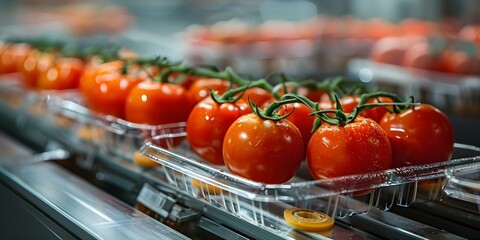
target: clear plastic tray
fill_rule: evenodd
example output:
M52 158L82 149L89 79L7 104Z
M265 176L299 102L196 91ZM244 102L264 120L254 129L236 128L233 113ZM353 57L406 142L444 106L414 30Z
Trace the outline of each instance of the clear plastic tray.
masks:
M177 127L180 131L184 133L185 123L178 123L155 126L149 125L132 123L121 119L106 115L96 113L83 106L83 101L80 93L76 90L48 91L34 91L26 89L22 86L21 82L17 75L0 75L0 101L6 104L9 108L17 110L18 118L18 123L26 122L23 119L34 117L36 120L48 123L62 132L62 136L71 143L85 143L104 153L111 154L127 159L132 160L134 154L146 141L157 135L165 135L165 128L170 132ZM165 141L163 146L168 147L171 143Z
M12 74L8 74L0 75L0 99L13 109L19 110L34 116L41 116L47 114L47 99L54 97L60 97L64 99L74 99L78 98L79 94L78 90L74 89L64 90L35 90L25 89L21 81L20 76L17 72Z
M446 177L446 182L444 192L449 197L477 204L477 209L480 213L480 163L458 166L446 169L445 173Z
M420 101L433 104L442 110L462 115L475 116L480 117L480 109L480 76L459 75L430 71L421 69L405 68L400 66L382 63L373 62L367 59L354 59L348 62L348 71L349 75L365 83L373 82L382 89L386 91L395 92L402 96L408 96L413 95Z
M15 74L0 74L0 100L6 104L13 109L19 109L23 106L26 99L26 91L22 87L19 79L19 75L14 73Z
M154 125L138 124L130 122L108 115L96 113L83 106L80 98L67 100L60 97L50 97L47 101L49 111L51 115L59 116L70 120L69 129L75 141L80 141L91 145L100 151L107 154L112 154L132 161L135 152L147 141L158 135L165 135L174 137L175 132L180 132L182 135L186 126L184 122L161 125ZM173 144L171 141L164 141L162 147L168 147Z
M416 202L433 200L442 195L442 189L445 185L445 169L472 163L480 163L480 148L456 143L454 154L451 161L424 165L392 169L360 175L356 175L320 180L308 180L309 173L304 163L300 168L296 176L286 183L282 184L266 184L249 180L232 174L224 167L212 165L202 160L191 151L186 141L173 148L166 149L156 144L172 137L172 135L155 136L155 142L148 142L140 149L143 155L160 164L170 184L183 191L225 211L257 225L278 230L284 228L283 211L288 208L296 207L322 211L337 218L341 218L357 214L365 213L373 209L387 210L396 205L407 207ZM185 138L181 134L176 137Z

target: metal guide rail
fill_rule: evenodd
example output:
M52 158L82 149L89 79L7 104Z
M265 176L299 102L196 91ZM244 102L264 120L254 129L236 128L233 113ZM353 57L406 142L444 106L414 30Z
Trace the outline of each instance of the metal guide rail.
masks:
M466 231L452 234L453 229L446 228L459 225L430 226L439 219L432 214L426 213L422 215L411 214L403 209L399 209L396 213L373 210L366 214L346 218L336 221L334 229L327 236L297 231L288 226L283 226L290 229L287 235L280 235L270 230L239 219L211 205L207 201L203 201L171 186L166 179L162 179L163 174L158 174L159 169L144 169L134 164L129 160L98 152L92 155L91 149L85 146L70 143L58 133L57 129L49 124L27 116L19 116L15 111L11 111L5 106L1 106L2 119L9 120L2 123L2 128L14 126L20 117L23 125L38 131L34 136L25 131L17 131L15 135L19 139L27 138L31 141L44 148L51 145L52 141L69 150L76 156L74 168L79 168L91 173L95 178L105 184L114 186L128 195L127 199L137 199L129 203L136 204L138 208L157 219L178 230L190 237L201 236L208 238L214 236L230 239L243 239L247 238L264 239L322 239L330 237L341 239L345 238L360 239L395 238L420 239L454 239L464 237L470 238L479 235L480 231L474 227L465 226ZM448 203L433 207L431 209L455 209L454 204ZM267 222L272 216L267 212L259 212ZM478 214L473 214L468 217L479 220ZM457 222L458 219L442 219L451 222ZM146 209L141 206L151 205ZM426 219L431 221L422 224ZM122 193L116 197L122 198ZM398 214L403 214L408 217L403 217ZM469 220L459 219L465 221Z
M2 201L0 222L3 227L0 233L0 239L30 239L34 238L47 239L73 239L77 238L84 239L188 239L187 237L133 208L127 204L100 190L77 176L54 164L48 160L62 160L70 158L70 153L60 149L38 154L34 154L25 147L15 142L0 132L0 190ZM29 231L18 231L19 226L24 227L27 223Z

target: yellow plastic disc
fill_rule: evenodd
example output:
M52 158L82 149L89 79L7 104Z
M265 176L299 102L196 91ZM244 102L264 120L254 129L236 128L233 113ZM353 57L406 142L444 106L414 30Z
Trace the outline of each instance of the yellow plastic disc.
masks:
M223 191L219 188L200 181L201 180L195 179L193 179L192 182L192 186L198 189L208 192L209 194L216 195L220 194L221 191Z
M335 219L322 212L308 209L294 208L284 210L284 218L287 223L294 228L304 231L313 232L324 232L329 230L333 228Z

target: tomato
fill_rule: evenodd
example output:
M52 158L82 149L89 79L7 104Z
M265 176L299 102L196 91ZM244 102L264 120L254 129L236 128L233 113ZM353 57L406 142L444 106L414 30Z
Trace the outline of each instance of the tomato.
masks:
M279 109L278 114L283 115L287 114L291 112L291 113L286 119L293 123L297 127L301 133L304 144L304 149L305 149L304 153L306 153L306 147L312 135L312 131L315 119L314 115L313 117L308 115L312 112L309 107L301 103L294 103L290 104L284 105Z
M269 184L280 184L286 182L294 176L302 161L304 148L301 134L297 127L289 121L284 119L279 121L268 120L260 118L257 114L252 113L243 116L236 120L230 127L226 133L223 144L223 155L225 163L230 172L252 180Z
M434 71L437 67L437 63L438 55L434 51L433 46L427 41L422 41L409 47L405 53L402 63L403 66L411 68L415 68Z
M22 81L23 85L27 88L36 88L38 80L40 75L47 71L54 63L55 58L53 54L49 53L44 53L37 51L32 51L24 60L20 68L20 72L22 77Z
M188 117L186 130L187 134L187 139L193 151L207 161L217 165L223 165L224 163L222 152L223 146L223 141L226 133L231 124L241 116L251 112L251 110L247 102L240 99L234 103L224 103L220 104L215 102L211 97L207 97L195 106Z
M182 86L169 83L163 83L150 80L145 80L132 88L126 99L125 112L125 120L136 123L154 125L159 125L171 123L184 122L187 120L189 112L188 106L186 100L186 91Z
M465 51L458 50L452 49L448 49L443 51L439 59L439 71L455 74L474 74L478 73L479 67L474 56Z
M194 76L196 75L191 75L187 74L180 77L183 77L181 84L184 88L189 89L195 81L200 80L198 79L203 79L205 78ZM173 81L181 75L181 74L173 72L169 77L169 81Z
M349 113L353 112L355 107L359 104L360 100L360 97L358 96L345 96L340 99L340 100L343 110L345 113ZM333 108L335 109L336 108L336 104L333 104Z
M286 87L286 92L284 87L282 86L276 92L281 95L283 95L287 92L288 93L294 93L298 95L304 96L311 100L312 101L319 101L324 97L328 97L328 96L327 92L321 90L317 90L307 86L298 86L298 84L294 82L287 82L285 83ZM277 89L278 85L274 87Z
M20 71L20 67L22 66L24 60L25 60L32 49L29 45L25 44L3 44L0 47L0 74L17 72Z
M83 73L80 78L79 87L80 92L84 94L85 96L89 95L91 90L95 84L97 80L97 76L100 75L110 73L114 71L118 71L123 67L123 62L119 60L104 63L102 59L94 56L87 61L85 65Z
M299 87L297 90L297 94L300 95L304 96L313 101L317 102L321 100L324 96L328 97L328 94L325 92L320 90L316 90L305 87Z
M37 87L41 89L48 89L61 90L78 88L79 84L80 78L83 72L84 64L82 60L75 58L59 58L61 59L56 59L54 65L49 68L45 71L41 72L37 81Z
M438 24L435 24L431 22L426 21L413 18L406 18L400 22L400 26L402 30L404 35L425 36L427 36L438 31Z
M426 41L425 37L387 37L379 40L375 42L370 53L370 59L375 62L385 63L390 64L398 65L402 65L404 60L403 60L407 50L412 46L420 42Z
M273 96L269 91L268 93L268 91L258 87L253 87L255 88L250 88L243 92L243 94L241 98L246 101L250 100L249 99L255 103L260 106L261 105L268 100L274 97Z
M375 62L385 63L390 64L400 65L408 46L407 46L402 38L394 37L389 37L378 40L373 46L370 55L370 59Z
M476 42L478 44L480 44L480 25L476 25L468 24L461 28L458 34L459 34L460 38L461 38L465 40Z
M115 67L102 65L97 71L95 79L88 84L92 88L85 93L87 103L91 110L105 114L111 115L120 118L124 118L125 114L125 106L127 97L130 92L142 79L134 74L123 74Z
M218 92L218 94L222 94L229 88L230 84L229 82L221 79L211 78L200 78L196 80L196 81L192 83L187 93L188 101L192 109L197 103L198 103L210 95L210 90L214 90Z
M380 121L387 111L387 108L392 108L390 107L379 106L379 107L372 108L361 112L359 115L365 117L372 119L376 122L380 122ZM349 113L353 112L355 107L360 103L361 99L359 96L355 96L349 95L350 96L345 96L340 99L340 102L345 113ZM329 98L323 98L320 103L319 108L325 110L332 109L336 109L336 104L332 104ZM367 104L374 103L390 103L393 101L389 98L385 97L378 97L380 98L371 99L366 102Z
M388 111L388 109L393 110L393 107L389 106L381 106L363 111L360 114L361 116L366 117L372 119L376 122L379 123L383 117ZM378 97L380 98L370 99L367 103L367 104L374 103L391 103L393 102L391 98L385 97Z
M435 107L427 104L422 104L419 106L415 106L398 114L392 113L387 113L381 120L380 125L387 135L392 147L393 157L393 167L401 167L410 165L427 164L449 160L453 151L454 137L453 128L447 116Z
M360 174L388 169L392 166L392 155L390 143L386 133L376 122L371 119L358 116L354 121L343 126L335 125L324 123L315 131L310 140L307 147L307 164L312 175L316 179L322 179L349 175Z

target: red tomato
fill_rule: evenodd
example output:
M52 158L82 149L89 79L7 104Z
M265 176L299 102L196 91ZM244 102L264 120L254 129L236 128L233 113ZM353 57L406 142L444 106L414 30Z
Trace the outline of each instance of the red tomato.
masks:
M474 74L478 73L479 67L474 56L464 51L451 49L446 49L448 50L443 51L440 57L439 62L439 70L445 72L455 74Z
M387 135L377 123L370 119L359 116L356 120L344 126L332 125L326 123L322 124L312 136L308 144L307 151L307 163L312 176L316 179L321 179L348 175L361 174L369 172L385 170L390 168L392 164L392 156L391 147Z
M58 90L73 89L78 87L79 85L80 78L83 72L84 64L82 60L74 58L59 58L61 59L56 59L54 65L49 68L45 71L41 72L37 81L37 87L41 89L49 89Z
M422 20L412 18L409 18L405 19L400 22L400 26L402 30L404 35L425 36L427 36L438 31L438 24L434 24L434 23Z
M391 144L393 155L393 167L401 167L410 165L427 164L435 162L445 161L449 160L453 151L454 137L453 128L449 120L446 115L436 108L427 104L422 104L419 106L415 106L398 114L388 113L382 118L380 125L386 133Z
M400 65L408 46L405 43L404 39L397 37L389 37L378 40L373 46L370 55L370 59L375 62L385 63L390 64Z
M274 97L273 96L270 92L269 92L261 88L255 87L254 88L250 88L245 91L244 92L241 98L246 101L249 99L255 103L259 106L261 105L266 101Z
M48 70L54 63L54 55L50 53L44 53L37 51L32 51L24 60L20 68L20 72L22 76L22 81L23 85L27 88L36 88L38 81L40 75Z
M379 123L383 117L388 111L387 109L393 109L393 107L387 106L380 106L361 112L360 114L361 116L366 117L372 119L376 122ZM392 99L385 97L380 97L378 98L372 99L366 102L369 103L393 103Z
M119 71L123 65L122 61L114 61L103 63L102 59L97 57L93 57L89 59L85 65L83 73L80 78L79 87L80 92L84 94L85 98L89 94L95 83L97 79L97 75L108 73L112 71Z
M461 38L465 40L476 42L478 44L480 44L480 25L474 25L466 24L458 33L460 37Z
M405 53L402 63L403 66L411 68L415 68L427 70L431 70L433 71L437 69L437 63L438 57L432 48L428 41L422 41L416 44L415 44L408 48L408 49Z
M0 74L18 72L24 61L32 50L30 46L26 44L3 44L0 48Z
M251 110L247 102L240 99L234 103L227 103L219 104L214 101L211 97L207 97L195 106L188 117L186 130L187 134L187 139L192 149L200 156L204 159L216 165L223 165L224 163L222 153L223 141L226 133L231 124L241 116L251 112Z
M297 89L297 94L300 95L304 96L313 101L317 102L321 100L324 96L328 97L328 95L326 92L318 90L314 90L306 87L301 87Z
M360 97L358 96L345 96L340 99L340 100L343 110L345 113L349 113L353 112L355 107L359 104L360 100ZM336 104L333 104L333 108L335 109L336 108Z
M119 70L114 68L110 70L110 67L103 66L97 69L95 80L86 85L90 85L91 89L86 94L87 103L91 110L121 118L124 118L125 114L125 106L127 97L130 92L138 83L142 81L137 75L133 75L127 74L128 75L121 74Z
M229 88L230 84L229 82L221 79L209 78L201 78L192 83L192 84L188 90L187 95L189 104L192 108L198 103L210 95L210 90L214 90L221 94L222 94Z
M274 121L263 119L252 113L243 116L236 120L230 127L226 133L223 144L223 155L226 167L233 173L246 178L256 181L271 184L280 184L286 182L294 176L303 158L303 140L300 132L294 124L287 120Z
M189 113L188 104L185 100L186 96L186 91L182 86L169 83L163 83L150 80L146 80L133 87L126 99L126 108L125 120L137 123L155 125L159 125L171 123L184 122L186 121Z
M380 106L360 112L360 116L366 117L372 119L376 122L380 122L380 121L387 111L387 107ZM361 98L358 96L345 96L340 99L340 102L345 113L349 113L353 112L355 107L360 103ZM336 109L336 104L332 104L329 98L323 98L320 103L319 107L324 110L331 109ZM390 103L393 101L389 98L385 97L380 97L377 99L370 99L366 104L375 103L380 103L378 102L386 103Z
M370 53L370 58L372 61L390 64L399 65L403 65L403 60L407 50L412 46L420 42L424 42L426 41L425 37L386 37L375 42Z
M279 100L278 99L274 97L270 97L272 98L267 99L260 105L258 105L259 108L264 109L269 106L269 105L275 101Z
M370 38L376 39L380 39L391 36L396 36L400 33L398 26L392 23L379 18L373 18L371 19L370 19L365 22L367 34Z
M189 89L192 85L193 83L199 79L203 79L203 78L195 76L196 75L185 75L181 77L183 77L183 82L182 80L181 84L185 89ZM169 77L169 81L173 81L174 80L181 75L178 73L172 73Z
M287 114L291 112L291 113L286 119L293 123L297 127L301 133L304 144L304 149L305 149L304 153L306 153L306 148L309 141L312 135L312 131L315 119L314 115L313 117L308 115L312 112L309 107L301 103L295 103L291 104L284 105L279 109L278 114L283 115Z

